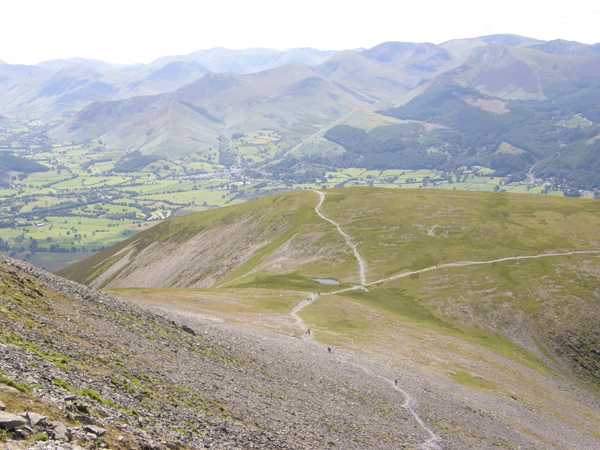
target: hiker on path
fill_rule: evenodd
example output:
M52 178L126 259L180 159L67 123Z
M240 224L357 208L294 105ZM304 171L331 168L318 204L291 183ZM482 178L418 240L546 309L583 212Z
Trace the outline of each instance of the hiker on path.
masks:
M332 353L332 348L331 347L327 347L328 352L331 353Z
M311 336L309 335L311 335L311 330L309 329L307 329L307 335Z
M394 380L395 386L399 385L398 384L398 380L396 377Z

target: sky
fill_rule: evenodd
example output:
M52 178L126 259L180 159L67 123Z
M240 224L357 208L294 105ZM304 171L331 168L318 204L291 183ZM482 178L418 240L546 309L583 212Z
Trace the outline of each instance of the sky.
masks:
M591 44L600 42L600 2L584 0L556 1L506 0L502 1L438 0L421 1L413 0L312 0L292 1L252 0L169 1L141 0L14 0L3 2L0 23L0 59L11 64L35 64L45 60L84 57L115 63L148 63L162 56L188 54L197 50L219 47L238 49L264 47L282 50L297 47L310 47L326 50L369 48L386 41L425 42L440 43L453 39L504 33L517 34L544 40L561 38Z

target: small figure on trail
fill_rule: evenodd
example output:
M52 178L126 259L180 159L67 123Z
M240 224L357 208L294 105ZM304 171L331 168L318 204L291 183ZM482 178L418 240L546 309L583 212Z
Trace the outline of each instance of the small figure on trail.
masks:
M308 328L306 334L310 336L311 332L310 328L309 330Z
M332 353L332 348L331 347L327 347L328 352L331 353Z
M399 385L398 384L398 380L396 377L394 380L395 386Z

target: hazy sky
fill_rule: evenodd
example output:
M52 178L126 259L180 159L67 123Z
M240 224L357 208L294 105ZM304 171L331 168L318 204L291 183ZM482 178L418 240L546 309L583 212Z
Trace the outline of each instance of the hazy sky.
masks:
M559 38L587 43L600 43L600 4L599 0L543 1L519 0L487 1L457 0L453 1L383 0L356 1L350 0L304 0L298 1L236 0L185 1L181 0L6 0L1 7L0 32L0 59L12 64L34 64L44 60L81 56L116 63L149 62L161 56L187 53L218 46L232 48L264 47L282 49L297 47L312 47L325 50L370 47L385 41L431 42L439 43L452 39L500 33L511 33L547 40Z

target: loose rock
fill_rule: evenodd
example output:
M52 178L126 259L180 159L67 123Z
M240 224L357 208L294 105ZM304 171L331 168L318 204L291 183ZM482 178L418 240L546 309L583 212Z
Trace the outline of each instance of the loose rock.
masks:
M14 414L10 414L5 412L0 412L0 428L7 430L12 430L23 426L27 424L27 420L20 416Z
M106 434L106 429L96 426L92 425L88 425L83 428L85 432L90 432L94 434L99 437L104 436L102 435Z
M56 440L69 441L70 439L70 433L66 425L62 422L52 422L51 425L53 426L54 430L52 434L52 439Z
M29 421L30 426L35 427L35 426L44 425L46 418L45 416L35 413L31 412L27 412L26 414L27 418Z

